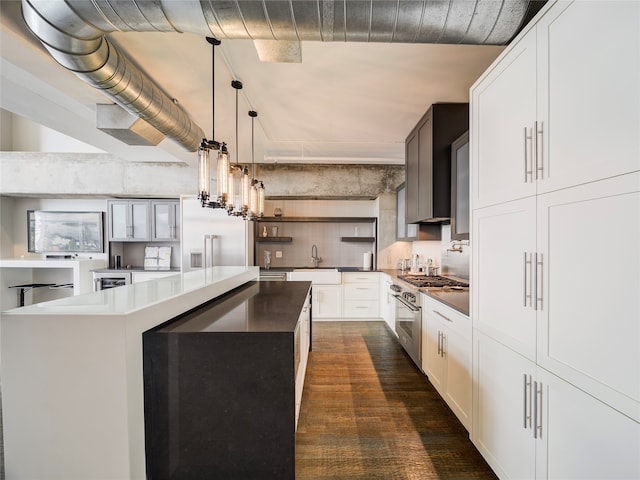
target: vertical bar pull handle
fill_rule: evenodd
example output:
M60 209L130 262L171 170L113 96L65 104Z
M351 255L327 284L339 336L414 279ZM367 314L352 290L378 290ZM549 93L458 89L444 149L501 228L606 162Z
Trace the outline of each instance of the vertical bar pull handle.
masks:
M523 376L523 429L531 428L532 424L532 399L531 376L525 373Z
M523 428L527 430L527 423L528 419L527 412L527 390L528 384L527 377L526 373L524 374L523 375Z
M437 353L439 357L441 354L441 333L442 332L438 331L438 351Z
M537 394L534 394L533 401L533 423L534 427L533 430L533 434L534 438L537 438L537 427L536 429L537 423ZM533 382L533 388L536 393L537 393L537 382Z
M537 304L538 292L537 269L538 268L534 268L538 265L538 255L539 254L535 253L533 262L534 264L531 270L535 272L533 282L533 307L537 312L537 308L538 302Z
M535 299L537 307L539 301L540 306L539 308L542 312L543 308L543 285L543 254L536 254L536 297ZM539 296L537 295L539 290Z
M524 252L524 275L523 282L524 286L523 299L523 307L533 306L532 292L533 274L532 254L530 253ZM527 267L529 271L527 275Z
M543 393L542 383L534 382L534 428L533 426L534 434L534 438L538 438L542 439L542 415L543 401L542 397Z
M535 133L535 152L536 174L536 179L544 179L544 164L543 157L544 153L543 136L543 122L536 121L534 125Z
M524 156L524 183L528 183L529 181L533 181L533 162L532 155L529 154L530 150L532 150L532 134L533 133L529 134L527 127L524 127L524 136L523 140ZM529 168L529 161L531 161L531 168ZM531 177L531 180L528 178Z

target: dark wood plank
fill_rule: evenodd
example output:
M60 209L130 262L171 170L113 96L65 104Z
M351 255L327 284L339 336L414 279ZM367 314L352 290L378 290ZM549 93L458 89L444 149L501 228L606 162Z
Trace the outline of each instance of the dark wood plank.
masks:
M405 353L384 322L315 322L314 327L314 348L310 355L296 439L296 480L319 479L492 479L497 478L472 444L466 431L429 382Z

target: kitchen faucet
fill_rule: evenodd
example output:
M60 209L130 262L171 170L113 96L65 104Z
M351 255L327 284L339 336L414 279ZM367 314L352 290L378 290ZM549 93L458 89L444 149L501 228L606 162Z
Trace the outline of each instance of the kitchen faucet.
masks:
M313 262L314 268L318 268L318 264L322 261L322 259L318 257L317 248L318 247L314 244L313 243L311 250L311 258Z

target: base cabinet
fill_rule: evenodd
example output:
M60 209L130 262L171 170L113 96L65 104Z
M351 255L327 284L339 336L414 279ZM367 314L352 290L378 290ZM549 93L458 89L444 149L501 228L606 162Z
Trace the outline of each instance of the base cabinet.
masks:
M467 430L471 430L472 406L472 387L471 352L472 348L470 319L426 295L422 295L422 368L432 384Z
M496 341L478 332L474 341L475 398L472 440L499 477L503 479L640 479L640 424L604 403L549 372Z
M363 318L369 319L379 317L379 283L378 274L374 272L345 272L342 277L343 285L343 292L342 296L343 302L342 308L343 312L343 317L356 319Z
M322 318L331 319L340 318L342 315L342 285L313 285L313 310L315 319Z

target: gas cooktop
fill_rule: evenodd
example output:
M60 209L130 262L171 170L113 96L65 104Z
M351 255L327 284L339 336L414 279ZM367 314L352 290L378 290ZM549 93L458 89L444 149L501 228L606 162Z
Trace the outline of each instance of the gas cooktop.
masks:
M419 288L428 287L439 287L457 289L462 289L469 286L468 282L464 282L441 276L430 276L410 274L400 275L397 278Z

